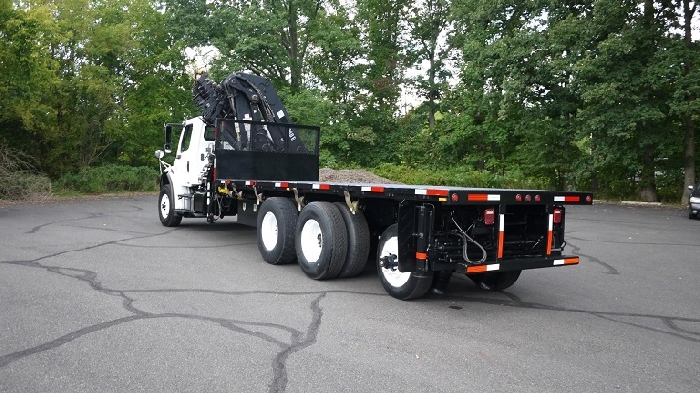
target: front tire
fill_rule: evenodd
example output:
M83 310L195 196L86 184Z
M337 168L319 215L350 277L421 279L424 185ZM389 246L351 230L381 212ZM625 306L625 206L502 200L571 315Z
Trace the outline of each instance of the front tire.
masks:
M420 274L413 272L401 272L397 269L392 270L382 267L381 258L392 254L398 256L398 230L397 224L393 224L386 229L382 234L379 241L377 253L377 264L378 274L383 287L392 297L402 300L408 300L422 297L430 289L433 279L433 272Z
M266 262L273 265L286 264L294 262L296 256L294 236L297 220L297 209L295 204L289 199L281 197L272 197L263 202L257 216L257 240L258 248L263 259Z
M501 291L507 289L515 283L521 274L520 270L516 271L498 272L490 272L467 275L472 281L482 289L490 291Z
M159 196L159 217L162 224L167 227L175 227L180 225L183 217L175 212L174 203L174 196L172 192L172 188L170 184L166 184L161 187L161 190Z
M298 262L300 267L308 277L316 280L331 279L337 277L343 266L348 251L347 232L342 215L336 206L329 202L310 202L301 212L297 221L295 241Z

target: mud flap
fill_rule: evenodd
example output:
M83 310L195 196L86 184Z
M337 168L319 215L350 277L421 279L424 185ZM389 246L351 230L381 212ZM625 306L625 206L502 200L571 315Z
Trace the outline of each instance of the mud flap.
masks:
M403 201L399 206L398 223L398 242L399 260L398 267L401 272L429 272L430 269L427 258L427 251L431 238L433 230L434 206L431 204L418 204Z

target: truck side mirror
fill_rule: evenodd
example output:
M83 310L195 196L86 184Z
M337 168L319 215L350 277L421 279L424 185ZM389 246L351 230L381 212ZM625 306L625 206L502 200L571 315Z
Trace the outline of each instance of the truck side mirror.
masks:
M164 152L168 154L172 152L172 127L170 124L166 124L165 127L165 135Z

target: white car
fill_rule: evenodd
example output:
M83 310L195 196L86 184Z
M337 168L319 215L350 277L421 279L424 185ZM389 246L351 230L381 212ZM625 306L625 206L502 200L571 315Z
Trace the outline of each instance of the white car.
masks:
M700 212L700 181L694 186L691 185L687 187L691 190L691 194L689 200L689 219L695 219L699 218Z

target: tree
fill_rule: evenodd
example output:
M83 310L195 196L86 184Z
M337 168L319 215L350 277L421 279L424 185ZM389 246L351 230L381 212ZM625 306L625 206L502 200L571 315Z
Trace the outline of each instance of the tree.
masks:
M410 7L409 28L411 32L411 42L408 50L414 58L418 69L422 69L423 63L427 63L426 75L420 75L415 78L414 83L421 95L427 100L429 128L433 128L435 124L435 113L438 107L437 102L443 94L446 84L446 80L452 75L446 67L445 62L448 52L446 41L451 32L451 26L448 20L450 9L450 2L446 0L423 0Z
M684 184L681 202L684 205L688 203L690 192L687 187L696 181L696 127L698 115L700 111L700 71L697 66L700 62L700 49L697 40L693 40L692 28L697 9L697 2L689 0L677 0L674 4L679 13L680 27L682 34L682 46L678 49L681 54L680 62L682 69L672 103L672 111L679 116L682 122L684 131Z

